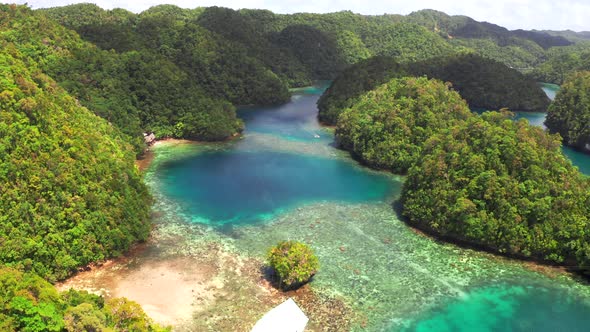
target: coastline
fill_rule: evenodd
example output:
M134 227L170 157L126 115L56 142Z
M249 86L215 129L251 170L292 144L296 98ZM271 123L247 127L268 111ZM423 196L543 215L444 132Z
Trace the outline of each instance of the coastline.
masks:
M259 318L271 309L289 298L293 298L310 319L306 331L318 331L346 329L360 318L342 298L321 291L310 285L286 293L277 290L266 280L263 271L264 262L259 258L240 251L210 229L187 221L168 210L169 204L155 195L156 202L152 211L152 221L154 227L147 242L135 245L121 257L107 260L99 264L89 266L55 285L61 292L70 288L88 291L106 298L125 297L140 304L149 317L159 324L170 325L179 330L249 331ZM159 147L198 144L202 142L180 139L157 140L136 163L144 175L157 156Z
M339 298L318 292L309 284L293 291L283 292L274 288L262 272L263 262L259 259L240 254L215 239L194 242L195 233L203 232L199 225L183 224L171 224L156 228L147 243L138 246L123 257L110 260L87 271L82 271L55 286L61 291L73 288L108 297L125 297L140 304L146 313L159 324L168 325L180 330L249 331L259 318L272 308L292 297L310 319L306 332L347 329L356 320L354 311Z
M156 140L150 145L146 149L143 154L136 159L135 163L139 170L143 173L149 168L151 164L155 157L155 154L152 148L169 145L170 146L180 145L187 144L196 144L200 141L193 141L185 139L165 138L166 139Z
M579 271L566 265L543 259L539 257L531 256L526 256L514 253L505 253L499 252L497 248L471 242L455 236L443 235L416 223L413 223L403 218L402 221L412 232L416 234L440 243L450 244L459 248L474 250L482 253L486 253L499 260L504 260L516 262L531 271L540 273L550 278L556 278L560 276L566 276L574 278L581 282L590 285L590 279Z
M579 277L580 281L589 282L585 279L581 279L585 276L568 269L566 266L549 261L511 254L504 254L487 247L475 244L452 237L447 237L416 226L406 221L404 222L412 232L418 235L443 244L449 244L459 248L473 250L479 252L488 254L498 260L502 260L511 261L521 265L531 271L540 273L550 278L556 278L560 276Z
M396 214L386 208L375 211L375 219L365 225L367 207L337 207L332 210L326 202L279 216L270 224L227 230L223 234L205 226L191 223L165 199L160 198L153 211L154 230L147 243L140 249L89 271L81 272L62 283L61 287L71 286L111 296L123 296L140 303L148 314L160 323L173 325L180 330L220 330L247 331L266 312L289 297L293 297L310 319L307 331L348 330L352 327L374 327L376 317L386 311L389 318L410 316L437 303L442 296L454 297L484 280L489 280L498 275L510 277L519 274L520 267L555 279L573 276L569 272L559 268L511 258L495 252L477 250L473 254L464 248L471 248L427 234L403 222L390 224ZM285 235L300 237L317 246L333 266L326 266L317 281L294 292L282 293L273 288L264 277L261 268L264 264L257 246L263 246ZM148 169L158 152L156 147L203 143L198 141L175 139L165 139L154 142L142 160L142 172ZM447 253L441 256L429 255L427 259L413 251L419 251L426 245ZM400 275L388 270L385 279L379 279L382 266L403 271ZM416 292L406 292L410 280L421 280ZM326 239L326 234L339 234L346 226L351 237L339 236ZM402 238L408 229L413 232L422 234L423 240L412 237ZM381 226L373 232L372 225L385 225L392 228L386 234ZM276 143L261 135L260 139L270 146ZM376 248L364 257L366 250L361 244ZM399 310L403 315L396 316L388 312ZM350 239L363 240L357 247ZM408 258L397 261L393 257L399 255ZM236 135L221 142L231 141L242 135ZM493 273L484 272L489 265ZM379 306L385 302L388 308ZM329 219L338 215L338 220Z

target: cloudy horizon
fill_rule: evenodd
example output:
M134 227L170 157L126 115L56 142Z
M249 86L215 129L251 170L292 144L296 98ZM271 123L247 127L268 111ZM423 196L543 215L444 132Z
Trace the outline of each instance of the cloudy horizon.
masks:
M227 7L235 9L245 8L260 9L267 9L277 13L289 13L304 12L323 13L347 10L366 15L399 14L406 15L414 11L422 9L433 9L442 11L450 15L465 15L479 21L485 21L503 26L512 30L516 29L559 30L590 31L590 21L586 17L590 10L590 3L585 0L564 0L559 2L552 0L522 0L496 1L482 0L460 1L415 0L410 3L396 0L379 0L370 2L370 6L365 2L354 0L329 0L325 1L297 0L243 0L239 1L231 0L199 0L195 1L177 0L154 0L121 2L113 0L76 1L74 0L20 0L15 2L19 4L27 3L33 8L46 8L84 2L94 3L105 9L122 8L138 13L158 4L172 4L185 8L216 6Z

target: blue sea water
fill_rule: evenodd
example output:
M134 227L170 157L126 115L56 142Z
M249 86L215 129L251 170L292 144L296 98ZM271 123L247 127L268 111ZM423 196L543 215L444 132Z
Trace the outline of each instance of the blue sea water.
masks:
M380 201L392 194L396 187L390 176L383 173L368 172L350 162L335 159L331 159L280 152L258 151L251 152L230 149L219 151L207 152L163 164L159 174L166 194L177 201L182 203L195 219L212 225L233 224L245 224L262 221L286 209L307 203L324 201L361 202Z
M280 106L264 108L246 108L239 110L238 114L246 124L244 139L225 148L207 152L199 152L162 163L158 171L164 193L182 205L195 221L215 225L230 224L234 225L254 223L266 220L287 209L309 203L332 201L358 203L384 200L399 191L400 183L393 180L389 173L371 171L346 158L327 158L294 152L274 151L266 149L257 149L256 143L252 143L254 135L263 134L278 138L278 143L292 141L313 145L329 146L333 141L333 134L320 126L317 120L316 102L324 87L300 89L294 94L291 102Z
M452 246L435 243L410 231L397 219L388 205L399 192L401 183L388 174L369 170L346 158L303 153L289 148L288 144L329 147L333 140L332 133L318 125L316 103L323 86L296 90L291 102L278 107L241 109L238 114L246 123L244 140L221 144L212 149L195 149L180 158L172 158L159 163L156 173L163 193L180 205L192 221L216 227L236 226L245 231L235 243L251 250L260 246L259 252L285 234L296 237L317 238L313 243L324 266L322 273L332 276L318 281L320 285L351 294L356 306L372 319L368 330L447 331L584 331L590 324L590 305L587 297L578 297L575 291L577 284L553 280L520 268L519 264L509 265ZM329 202L339 208L322 217L304 214L306 204ZM564 152L579 166L590 167L587 156L565 148ZM285 213L295 226L289 229L289 223L281 224L275 234L269 229L275 225L266 223ZM538 126L543 124L544 113L517 113L517 117L525 117ZM302 216L319 223L313 228L296 226L295 221ZM273 139L274 148L257 147L261 140ZM493 279L473 286L466 281L480 279ZM369 211L363 204L374 202L377 209ZM436 305L428 307L424 299L437 299ZM464 268L466 272L457 272L457 268ZM358 202L362 208L353 208Z
M590 324L590 303L562 290L536 286L528 286L524 284L499 284L475 289L465 295L460 299L433 310L404 330L407 331L428 332L432 331L443 332L463 332L510 331L535 332L555 332L559 331L576 332L588 331Z

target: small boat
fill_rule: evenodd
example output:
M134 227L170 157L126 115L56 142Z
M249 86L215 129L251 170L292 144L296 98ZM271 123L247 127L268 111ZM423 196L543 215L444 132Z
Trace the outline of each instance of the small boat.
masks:
M291 298L271 310L267 313L258 321L250 332L275 332L279 331L286 332L303 332L308 321L308 317L303 312Z
M320 135L316 134L314 134L315 139L316 138L320 138Z

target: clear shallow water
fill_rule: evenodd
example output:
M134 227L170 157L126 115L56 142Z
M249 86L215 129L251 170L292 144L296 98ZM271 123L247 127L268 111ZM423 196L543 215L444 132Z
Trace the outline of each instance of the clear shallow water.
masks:
M331 137L309 137L307 132L321 130L315 119L317 90L297 91L291 104L275 108L241 110L240 114L246 121L245 139L217 144L193 144L157 147L155 160L145 178L156 197L156 210L162 212L159 229L170 234L188 234L182 225L195 225L200 230L178 252L199 246L205 239L214 239L244 255L261 258L269 247L280 240L289 239L304 241L314 247L322 266L311 286L317 292L346 299L360 318L353 325L353 331L443 331L447 330L484 331L567 331L587 328L590 315L590 287L559 272L553 277L529 269L526 264L439 242L415 233L401 221L391 205L397 196L401 180L382 173L360 168L345 153L330 147ZM215 198L215 204L200 206L191 196L195 192L193 187L201 187L197 191L205 201ZM211 215L233 227L209 228ZM270 197L272 204L265 206L258 201L258 187ZM336 194L322 192L321 186L327 183L344 192ZM294 173L312 177L313 181L301 186ZM290 187L298 198L284 196L274 191ZM389 191L373 184L386 179ZM264 186L256 186L257 176L262 176ZM222 211L220 201L225 201L228 211ZM347 193L355 189L368 191L361 193ZM251 222L258 219L266 222Z
M540 287L505 284L500 284L492 286L479 288L464 295L461 301L457 301L435 310L431 314L403 331L418 331L422 332L433 331L447 332L456 331L548 331L566 331L570 332L581 331L587 331L590 324L590 308L587 303L572 294L568 294L562 291Z
M539 83L544 92L546 93L549 98L549 99L554 100L557 92L559 89L559 85L548 83Z
M196 149L182 157L159 164L158 176L165 194L182 205L193 221L215 226L227 224L237 225L268 220L290 208L315 202L334 201L354 203L383 201L401 189L400 181L393 181L393 176L387 173L370 171L356 164L348 158L321 154L334 142L332 133L321 127L316 118L317 112L316 101L323 90L322 86L298 89L292 98L292 102L278 107L241 109L238 114L246 123L244 139L225 145L217 145L216 149ZM305 153L293 149L307 146ZM310 149L321 149L314 153ZM277 147L269 146L268 141Z

